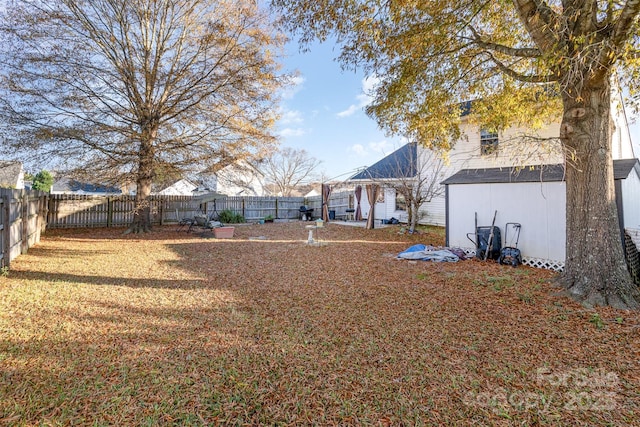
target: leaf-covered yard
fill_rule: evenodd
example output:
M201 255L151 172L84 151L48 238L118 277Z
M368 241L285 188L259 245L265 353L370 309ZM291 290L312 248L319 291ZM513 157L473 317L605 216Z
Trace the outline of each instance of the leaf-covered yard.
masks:
M473 260L454 264L398 261L393 256L413 243L442 244L442 232L433 231L411 236L398 233L399 227L370 230L330 224L318 234L325 246L307 246L304 222L238 226L232 240L219 240L166 227L142 236L122 236L122 230L86 230L48 231L41 243L13 263L9 274L0 278L0 424L5 425L294 425L633 425L640 416L640 314L606 309L588 310L558 294L550 282L554 273L522 267L516 269Z

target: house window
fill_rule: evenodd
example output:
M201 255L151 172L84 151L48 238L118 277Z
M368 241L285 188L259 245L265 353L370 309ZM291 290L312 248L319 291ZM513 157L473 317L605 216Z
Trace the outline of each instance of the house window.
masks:
M490 155L496 153L498 149L498 143L499 141L497 133L491 132L485 130L481 130L480 138L481 150L481 155Z
M405 196L399 192L396 192L395 205L395 210L398 211L406 211L407 209L407 204Z

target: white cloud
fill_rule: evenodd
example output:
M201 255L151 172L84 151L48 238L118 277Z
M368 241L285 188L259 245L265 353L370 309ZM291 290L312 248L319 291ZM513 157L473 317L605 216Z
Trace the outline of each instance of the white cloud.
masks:
M302 136L306 134L305 130L301 128L294 128L296 129L290 128L286 128L284 129L283 129L279 132L281 136L286 137L297 137Z
M388 154L395 150L394 149L394 145L385 140L377 142L372 142L368 144L370 150L377 153Z
M302 123L304 120L300 111L294 110L286 110L288 111L284 111L279 121L281 125L282 124Z
M375 75L371 75L363 79L362 82L363 93L366 95L370 96L376 88L380 82L380 78Z
M394 151L395 149L394 145L390 142L386 140L375 142L370 142L365 146L361 144L355 144L349 147L349 151L353 153L359 157L366 157L373 156L377 158L382 155L386 155Z
M287 87L283 91L281 96L285 99L291 99L300 91L304 88L305 78L296 74L295 76L290 76Z
M348 149L353 152L357 155L362 156L366 156L366 150L364 146L360 144L355 144Z
M351 116L361 108L363 107L356 105L352 105L347 108L349 109L337 113L337 116L341 118Z
M373 100L373 94L377 85L379 84L380 80L377 76L373 75L365 78L361 80L362 88L362 93L355 96L359 103L350 105L347 109L337 113L337 116L341 118L350 116L369 105Z

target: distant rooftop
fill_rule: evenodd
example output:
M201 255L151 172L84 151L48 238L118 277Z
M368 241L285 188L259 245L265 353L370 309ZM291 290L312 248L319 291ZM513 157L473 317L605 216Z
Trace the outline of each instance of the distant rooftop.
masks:
M0 187L5 188L19 188L21 185L21 172L23 171L21 162L13 161L0 161Z
M120 194L121 190L117 187L99 184L94 184L82 182L68 178L63 178L54 182L51 191L53 193L69 193L92 194Z
M395 179L410 178L416 176L417 167L416 163L417 159L417 144L413 143L408 143L371 166L351 177L350 180L376 180Z

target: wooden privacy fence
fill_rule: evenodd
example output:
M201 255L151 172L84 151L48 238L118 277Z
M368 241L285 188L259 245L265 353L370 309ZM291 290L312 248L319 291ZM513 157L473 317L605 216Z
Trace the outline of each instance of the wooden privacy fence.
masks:
M255 221L270 216L276 219L298 219L300 215L300 206L305 205L314 209L314 216L321 216L322 196L315 196L306 199L302 197L272 197L268 196L244 197L231 197L209 198L205 196L152 196L149 201L151 210L151 221L154 226L177 222L184 218L190 218L199 214L210 216L218 214L224 210L230 210L243 216L248 221ZM47 228L124 227L129 225L133 218L134 204L135 200L134 196L113 196L65 195L49 195L47 224ZM346 216L346 210L352 205L352 196L347 192L331 194L329 202L329 209L334 211L337 218Z
M11 261L21 254L26 253L29 248L40 241L40 236L46 226L46 219L47 193L36 191L4 189L0 189L0 247L2 251L2 257L0 264L2 268L9 267Z
M243 216L248 221L255 221L270 215L278 219L296 219L299 215L299 207L305 202L303 197L223 197L215 199L203 197L181 196L152 196L149 201L151 210L151 222L155 225L163 225L169 223L175 223L184 218L189 218L199 214L210 216L218 214L224 210L230 210ZM112 227L121 227L128 226L133 219L134 205L135 200L134 196L119 196L51 195L49 199L47 226L51 228Z

